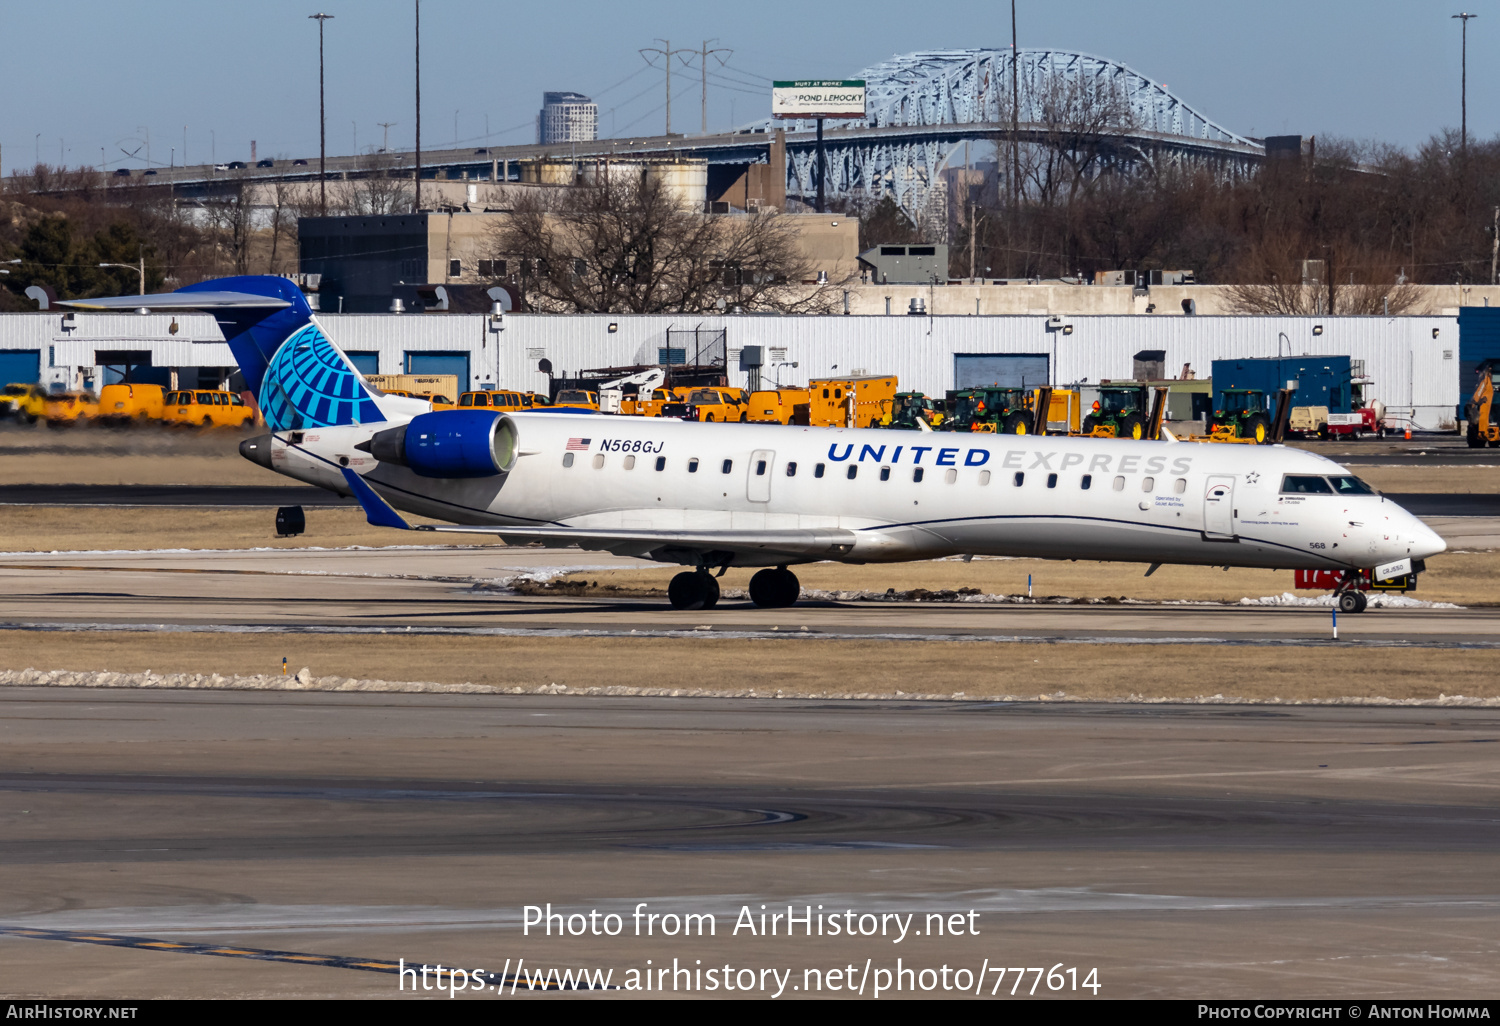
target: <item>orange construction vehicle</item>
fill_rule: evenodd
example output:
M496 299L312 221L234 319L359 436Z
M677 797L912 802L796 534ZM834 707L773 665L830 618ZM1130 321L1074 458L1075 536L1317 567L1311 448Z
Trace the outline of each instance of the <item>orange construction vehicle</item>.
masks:
M1470 448L1500 447L1500 424L1497 420L1494 405L1494 361L1485 360L1477 368L1478 380L1470 402L1465 410L1467 423L1467 443Z
M815 379L809 382L810 400L810 425L815 426L858 427L878 427L889 423L894 413L897 378L893 375L852 378L835 378Z

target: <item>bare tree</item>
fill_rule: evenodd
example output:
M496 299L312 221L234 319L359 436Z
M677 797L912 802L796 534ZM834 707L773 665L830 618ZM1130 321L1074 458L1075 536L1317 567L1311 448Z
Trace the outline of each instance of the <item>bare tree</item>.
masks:
M491 248L495 258L519 262L519 283L530 305L537 309L560 312L693 312L732 308L800 313L831 311L839 282L814 282L815 271L799 247L795 220L779 214L709 215L687 208L656 177L606 166L592 183L525 198L494 229Z
M357 216L377 216L404 213L410 210L412 202L412 191L409 178L395 176L407 174L397 170L394 162L387 155L376 154L370 156L367 168L359 173L359 177L349 180L341 193L347 213Z

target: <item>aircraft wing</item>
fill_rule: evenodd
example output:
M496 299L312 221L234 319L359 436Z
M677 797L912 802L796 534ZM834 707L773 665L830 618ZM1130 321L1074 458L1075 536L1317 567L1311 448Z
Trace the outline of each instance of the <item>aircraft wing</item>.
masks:
M709 553L743 553L769 557L832 558L846 555L853 549L856 539L854 532L846 529L803 530L721 531L574 528L563 526L532 527L449 525L419 525L414 528L355 472L343 467L342 475L366 512L368 521L376 526L441 533L486 534L497 536L508 544L523 544L537 541L607 551L619 555L640 555L665 549Z

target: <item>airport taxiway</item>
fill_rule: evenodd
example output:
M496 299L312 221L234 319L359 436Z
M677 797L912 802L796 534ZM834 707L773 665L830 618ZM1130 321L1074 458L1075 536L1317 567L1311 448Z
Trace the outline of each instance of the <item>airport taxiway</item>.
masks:
M792 969L862 966L979 970L986 965L1097 968L1104 997L1490 997L1500 983L1499 713L1489 710L1076 706L547 698L517 696L87 692L16 688L0 692L0 990L8 996L395 996L396 978L351 964L360 958L482 968L498 974L504 965L629 969L672 964ZM524 906L630 915L641 901L649 911L716 915L714 937L523 935ZM731 931L741 908L915 914L919 933L906 938L770 936ZM973 912L975 933L937 935L926 915ZM261 948L297 953L307 965L255 960Z
M569 550L485 546L379 549L16 554L0 557L0 626L87 629L139 627L209 630L263 629L355 631L414 630L452 633L642 635L712 630L726 634L753 635L805 628L825 638L863 638L1128 641L1264 644L1315 643L1330 637L1328 609L1315 606L1247 606L1206 603L1140 603L894 602L805 599L792 609L758 609L746 600L726 599L710 611L673 611L660 599L516 595L508 586L518 579L545 579L569 570L601 570L650 565L647 561ZM1500 647L1500 608L1384 608L1340 619L1340 638L1378 643L1450 647Z

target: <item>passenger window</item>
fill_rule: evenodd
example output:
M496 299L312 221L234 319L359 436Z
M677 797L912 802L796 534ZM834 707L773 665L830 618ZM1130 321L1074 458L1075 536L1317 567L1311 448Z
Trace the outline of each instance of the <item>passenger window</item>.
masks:
M767 461L763 460L758 460L756 467L756 476L765 476L767 469Z
M815 478L822 478L825 473L825 464L819 462L815 467Z
M1122 476L1118 476L1114 478L1113 489L1118 492L1123 491L1125 487L1125 478Z
M699 461L696 457L689 460L687 469L689 473L696 473L699 465Z
M850 481L856 478L858 469L857 465L850 465L847 469L847 477Z
M473 407L475 397L467 394L462 396L459 403L460 407Z
M623 460L623 468L627 470L631 470L635 467L636 457L633 455L626 455Z
M1081 490L1089 490L1091 487L1092 475L1086 474L1081 477Z
M1184 494L1187 488L1187 481L1183 478L1177 478L1174 483L1174 492L1178 494Z
M1048 474L1047 483L1047 487L1051 489L1056 487L1058 476L1056 473Z
M954 484L957 479L957 471L953 469L945 470L945 483L950 484Z
M666 462L665 457L658 456L655 463L655 469L659 472L665 469Z
M786 476L791 477L795 476L797 467L797 463L794 461L788 463L786 467Z
M563 455L562 465L566 468L572 467L574 463L574 458L575 454L572 452L568 452Z
M982 486L986 486L990 483L991 475L990 471L986 470L979 473L979 484Z
M916 467L914 470L912 479L914 483L919 483L923 480L924 472L924 468Z
M594 469L602 469L605 462L605 456L602 454L596 454L593 458L593 465Z
M830 397L830 391L825 387L822 391L822 397L826 399Z
M842 389L835 388L833 397L836 399L840 399L842 396Z
M882 482L889 481L890 477L890 466L882 466L880 473L880 479Z
M1023 487L1025 476L1023 472L1017 472L1014 476L1013 482L1015 487Z
M1148 493L1154 491L1155 482L1153 477L1145 477L1142 482L1142 491Z
M733 460L729 459L725 459L722 464L722 473L727 474L731 473Z

